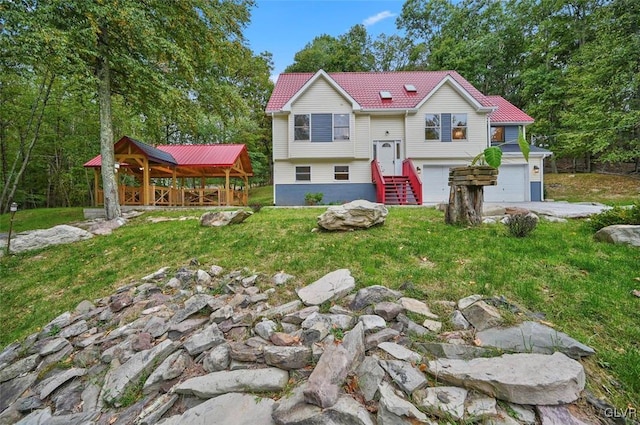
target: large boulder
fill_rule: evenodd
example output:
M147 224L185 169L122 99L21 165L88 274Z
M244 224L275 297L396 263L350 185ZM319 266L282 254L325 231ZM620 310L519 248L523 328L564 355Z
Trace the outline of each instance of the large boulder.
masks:
M237 224L241 223L254 213L250 211L240 210L234 211L226 211L208 212L202 215L200 219L200 225L204 227L220 227L232 224Z
M88 239L93 237L93 234L77 227L66 225L60 225L47 229L42 229L24 232L16 234L14 238L11 239L10 250L13 253L19 253L31 250L39 249L54 245L70 243Z
M600 229L594 236L595 240L616 244L627 244L640 247L640 225L612 225Z
M338 230L342 231L346 230L365 229L376 225L383 224L388 213L387 208L382 204L370 202L366 200L357 200L338 206L330 206L327 211L318 217L318 226L326 230Z

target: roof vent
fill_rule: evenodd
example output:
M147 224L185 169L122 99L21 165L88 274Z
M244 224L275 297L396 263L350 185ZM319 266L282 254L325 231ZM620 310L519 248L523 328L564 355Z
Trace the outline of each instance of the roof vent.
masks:
M390 92L388 91L380 91L379 94L380 94L380 98L384 100L388 100L392 99L392 96Z
M407 92L417 92L415 85L411 84L405 84L404 87Z

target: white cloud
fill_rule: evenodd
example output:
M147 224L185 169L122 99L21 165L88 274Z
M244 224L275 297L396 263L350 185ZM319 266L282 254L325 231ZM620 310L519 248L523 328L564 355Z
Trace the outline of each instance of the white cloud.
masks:
M374 25L375 24L385 19L394 17L397 15L387 10L374 15L367 18L363 21L363 25L368 26Z

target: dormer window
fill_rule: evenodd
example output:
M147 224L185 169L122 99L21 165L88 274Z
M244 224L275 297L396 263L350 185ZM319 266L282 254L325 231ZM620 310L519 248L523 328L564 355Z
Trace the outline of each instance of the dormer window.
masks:
M404 86L405 90L409 93L413 93L417 92L415 85L411 84L405 84Z
M391 100L392 98L392 96L390 92L388 91L381 91L379 92L381 100Z

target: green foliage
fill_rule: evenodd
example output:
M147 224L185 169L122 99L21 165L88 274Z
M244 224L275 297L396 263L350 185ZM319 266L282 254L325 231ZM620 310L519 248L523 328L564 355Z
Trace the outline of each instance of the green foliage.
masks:
M517 213L509 216L506 224L510 235L520 238L528 236L537 226L538 222L537 218L531 214L527 213Z
M596 215L592 216L587 225L594 231L597 231L607 226L624 224L629 225L640 225L640 202L636 202L635 204L629 207L617 206L611 209Z
M317 205L321 203L324 196L323 193L317 192L319 193L306 193L305 196L305 204L308 205Z
M471 163L471 167L477 164L485 164L490 166L494 168L499 168L501 164L502 152L500 148L495 146L487 148L475 157L473 159Z

